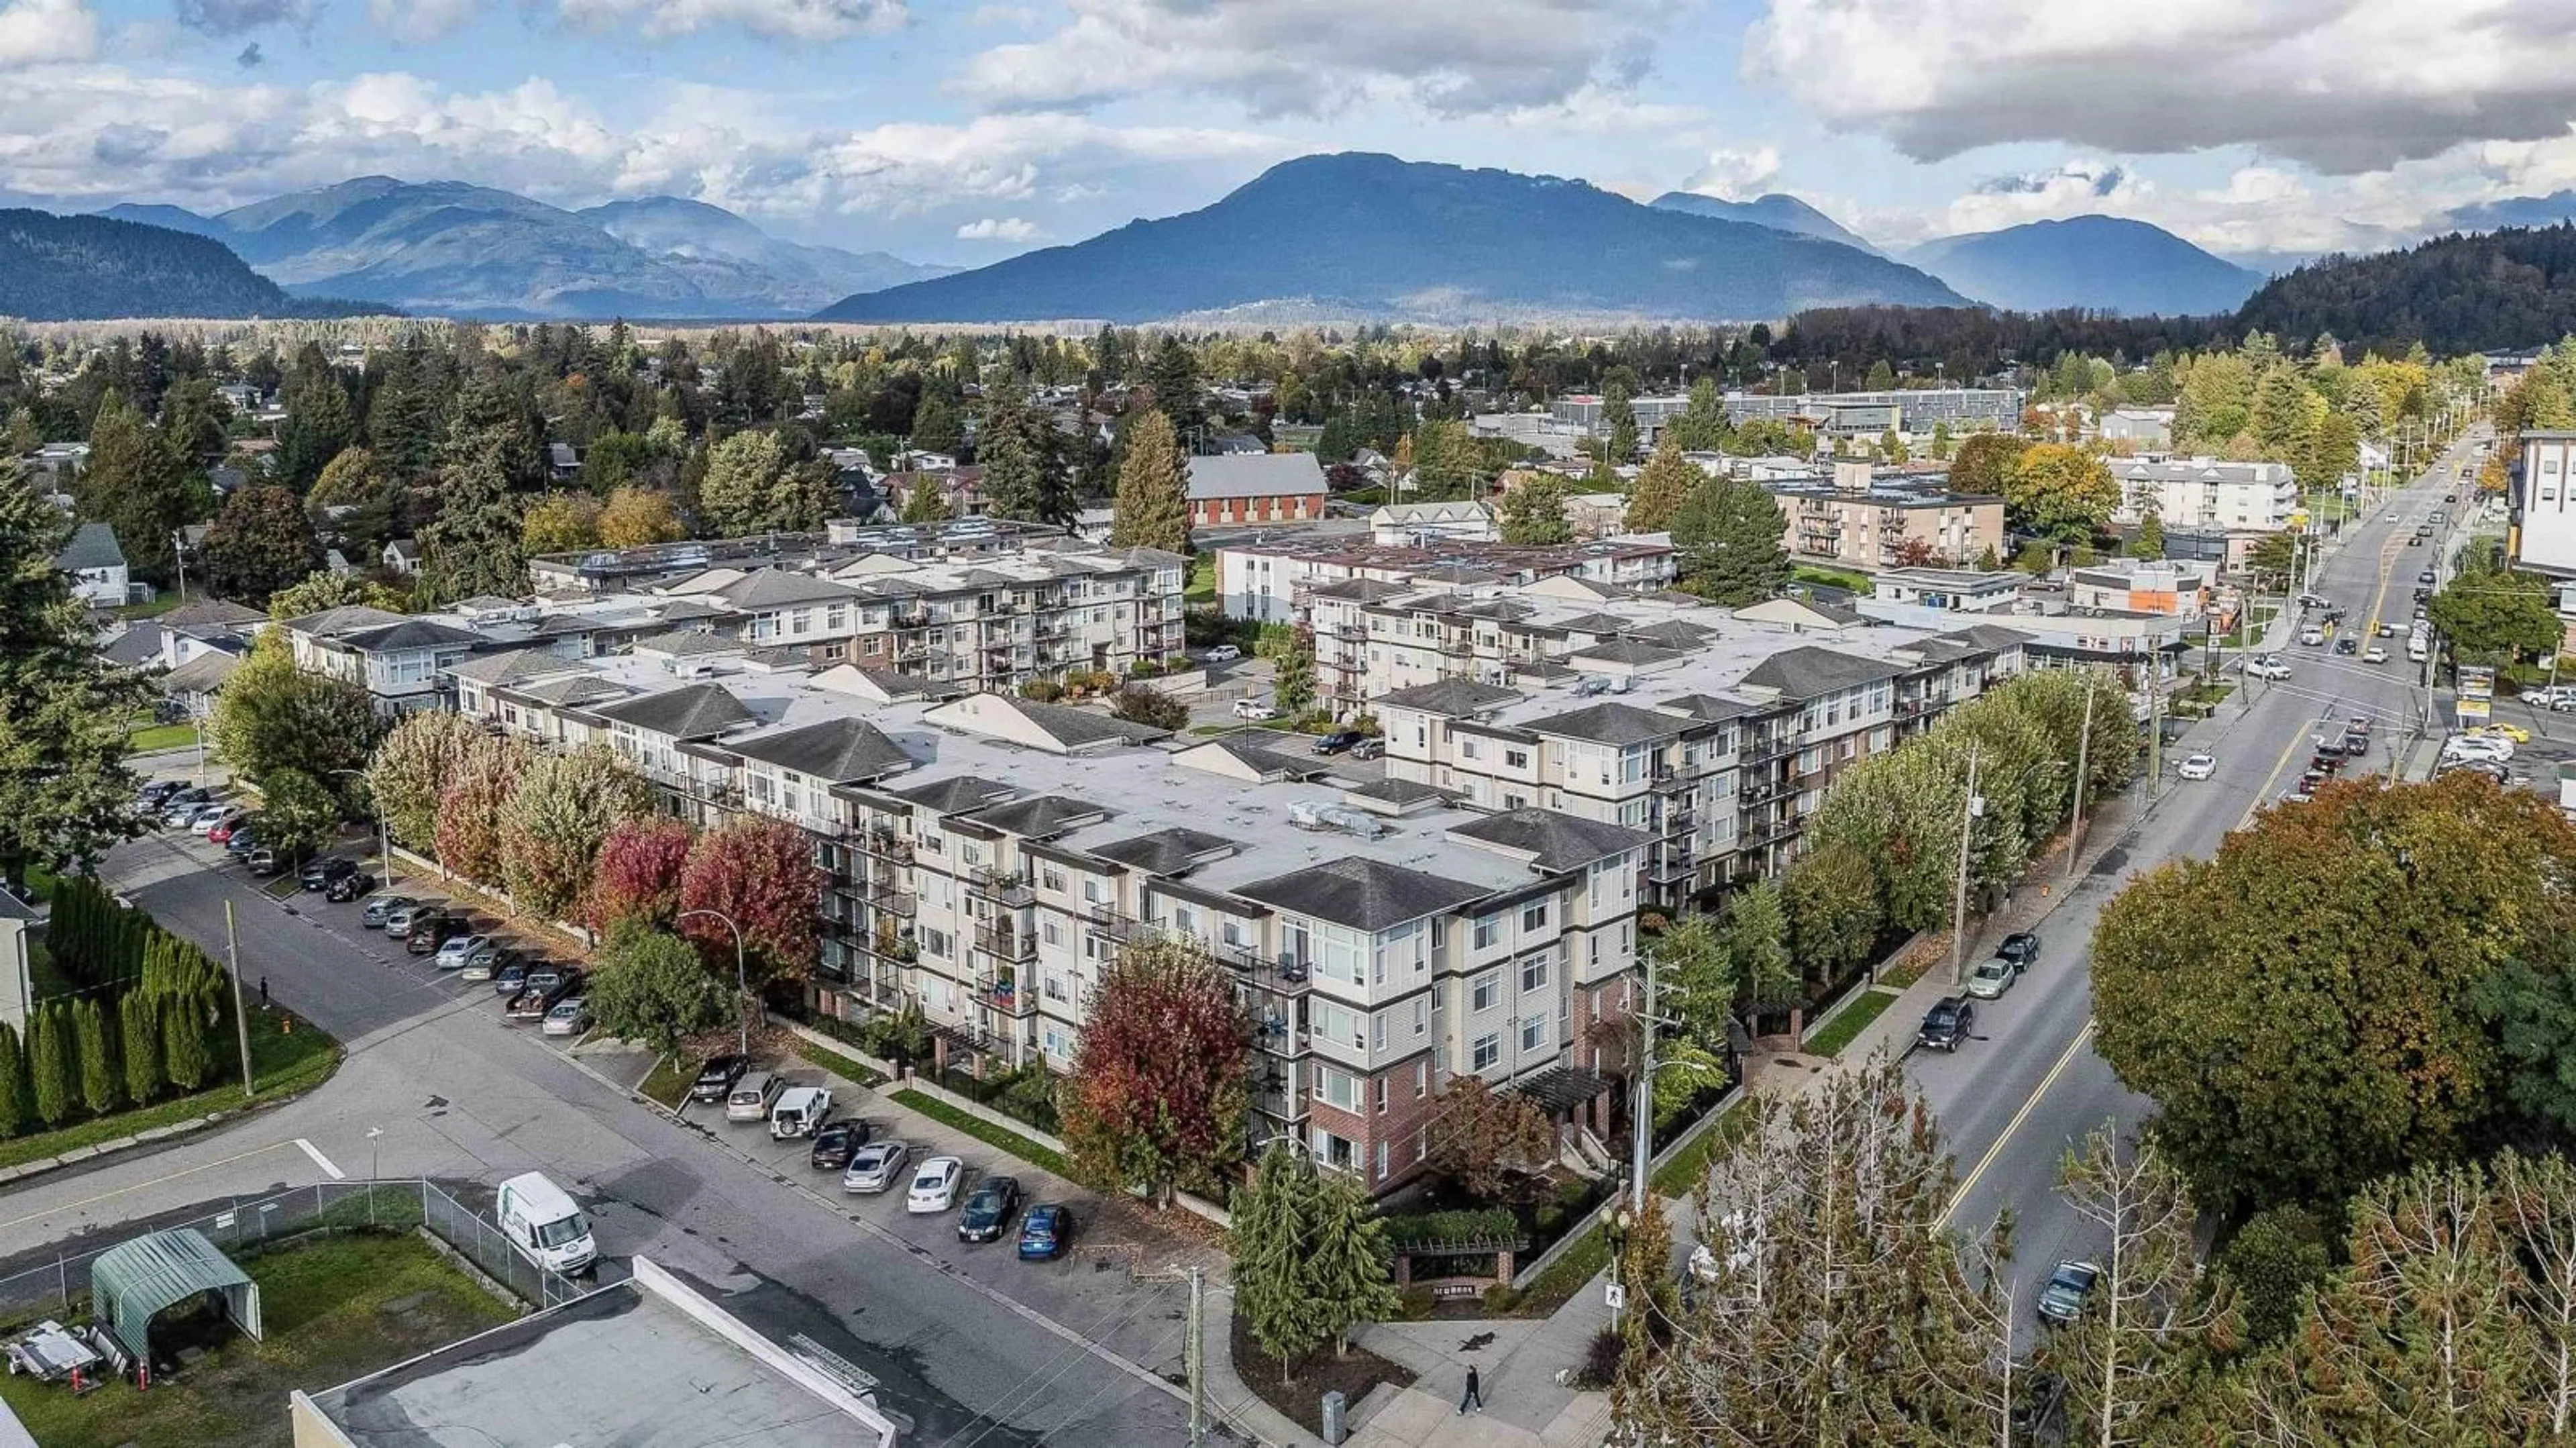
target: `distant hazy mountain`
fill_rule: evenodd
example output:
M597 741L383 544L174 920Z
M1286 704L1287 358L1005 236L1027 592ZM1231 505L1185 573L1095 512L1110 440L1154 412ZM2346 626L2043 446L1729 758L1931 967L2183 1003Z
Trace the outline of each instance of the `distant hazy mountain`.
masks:
M2235 251L2219 253L2223 259L2265 278L2283 275L2317 259L2323 253L2306 250L2268 250L2264 251Z
M32 320L156 317L273 317L303 314L306 310L217 241L178 231L99 216L59 216L35 210L0 210L0 313Z
M801 315L841 297L952 273L959 268L912 263L883 252L854 253L831 247L800 244L775 238L740 216L710 204L673 197L660 196L609 203L574 213L690 277L712 295L767 297Z
M2451 228L2469 231L2483 231L2506 227L2545 227L2576 218L2576 190L2561 190L2542 196L2509 198L2457 208L2447 213L2445 218Z
M1944 238L1905 251L1902 258L1977 300L2010 310L2037 311L2079 307L2131 315L2199 315L2233 311L2265 280L2261 275L2221 259L2160 228L2135 220L2096 215L2029 223L1997 231Z
M108 215L159 224L219 239L292 294L362 300L416 312L504 319L638 317L755 318L801 316L832 297L929 272L881 255L862 256L781 242L722 209L662 197L575 213L505 191L454 182L409 183L386 177L365 177L255 203L209 217L166 206L117 206Z
M825 320L990 322L1066 318L1132 322L1272 308L1304 315L1473 322L1515 315L1610 315L1709 320L1781 317L1807 306L1871 303L1958 305L1960 297L1921 273L1850 247L1764 227L1655 210L1579 181L1407 162L1379 154L1309 156L1281 164L1210 206L1181 216L1133 222L1078 244L1032 252L976 270L845 299L819 314Z
M1769 227L1776 230L1817 237L1877 254L1879 249L1798 198L1784 193L1770 193L1746 202L1734 202L1690 192L1674 191L1655 198L1651 207Z

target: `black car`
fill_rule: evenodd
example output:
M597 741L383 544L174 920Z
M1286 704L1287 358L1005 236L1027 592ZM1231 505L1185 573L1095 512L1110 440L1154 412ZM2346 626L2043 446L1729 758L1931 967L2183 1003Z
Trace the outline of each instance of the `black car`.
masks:
M374 876L366 872L353 869L330 881L324 892L327 901L338 903L354 900L372 891L378 883Z
M748 1069L748 1057L729 1053L707 1059L693 1082L689 1094L691 1100L702 1102L721 1102Z
M853 1118L832 1118L826 1120L813 1134L809 1160L812 1169L823 1171L845 1170L852 1155L866 1144L871 1134L869 1126L863 1121Z
M969 1197L960 1216L957 1231L959 1239L966 1242L996 1241L1008 1228L1022 1201L1021 1187L1014 1176L987 1176Z
M491 971L489 979L495 993L502 996L516 995L526 984L533 965L530 961L523 959L509 962L496 962Z
M468 925L464 921L440 914L415 921L406 937L406 950L408 954L421 955L434 953L450 939L468 933Z
M2335 642L2333 651L2338 655L2349 656L2358 653L2358 644L2354 638L2347 636L2338 638Z
M181 780L156 780L147 782L138 790L138 803L147 810L156 813L166 810L171 797L187 787Z
M1971 1036L1975 1014L1973 1003L1964 997L1941 998L1927 1013L1918 1031L1916 1045L1952 1053Z
M2019 969L2025 971L2035 964L2039 957L2041 945L2040 937L2035 932L2017 932L2007 936L1997 948L1996 955L2011 962Z
M237 858L246 858L262 844L249 819L245 819L232 829L222 845L228 855Z
M357 873L355 862L337 856L318 859L307 864L300 873L300 886L307 891L327 891L338 879Z
M1358 730L1339 730L1319 738L1311 749L1313 753L1321 755L1339 754L1348 751L1358 744L1364 736Z

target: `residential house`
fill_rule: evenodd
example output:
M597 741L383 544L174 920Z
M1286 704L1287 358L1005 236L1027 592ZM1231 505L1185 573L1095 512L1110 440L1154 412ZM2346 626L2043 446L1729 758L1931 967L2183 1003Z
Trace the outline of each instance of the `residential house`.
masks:
M1433 546L1442 542L1501 542L1501 533L1492 507L1479 501L1454 501L1380 505L1367 516L1373 541L1384 546Z
M79 523L54 561L57 570L70 576L72 593L91 609L119 608L133 599L127 559L111 526L103 522Z
M421 570L422 556L418 542L411 538L395 538L386 543L380 553L380 562L387 572L400 577L416 576Z

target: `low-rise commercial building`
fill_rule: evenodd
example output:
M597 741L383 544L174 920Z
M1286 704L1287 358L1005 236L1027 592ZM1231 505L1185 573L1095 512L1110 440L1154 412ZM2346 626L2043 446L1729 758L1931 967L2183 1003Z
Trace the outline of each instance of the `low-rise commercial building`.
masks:
M1194 456L1187 460L1187 497L1193 528L1292 524L1318 521L1324 516L1328 485L1320 464L1312 452L1276 454L1233 454Z
M2216 585L2214 569L2206 562L2172 559L2113 559L2071 570L2067 578L2068 603L2074 610L2166 615L2195 620L2206 613Z

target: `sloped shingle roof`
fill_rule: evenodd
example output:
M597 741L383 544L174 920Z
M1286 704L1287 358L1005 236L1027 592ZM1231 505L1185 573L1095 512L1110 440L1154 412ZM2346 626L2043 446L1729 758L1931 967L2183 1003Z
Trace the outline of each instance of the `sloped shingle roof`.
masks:
M1191 501L1279 496L1320 495L1327 491L1327 483L1317 458L1310 453L1194 457L1188 460L1187 496Z
M1234 894L1277 908L1369 932L1457 907L1490 893L1487 888L1372 859L1351 857L1335 860L1236 888Z
M1807 646L1779 651L1748 672L1741 681L1742 687L1773 690L1785 698L1806 699L1879 680L1893 678L1906 672L1905 665L1819 647Z
M127 562L112 527L105 522L85 522L78 525L62 550L55 558L56 567L65 571L97 570L124 566Z
M913 760L897 741L863 720L843 717L729 743L726 747L737 755L828 782L846 782L878 778L913 767Z
M1536 867L1552 873L1578 869L1620 852L1638 849L1653 839L1644 831L1540 808L1527 808L1489 816L1454 828L1448 833L1463 838L1482 841L1532 855Z
M752 719L752 712L729 691L715 684L697 684L599 705L591 711L611 721L632 724L636 729L678 739L703 738Z
M1518 698L1518 691L1462 677L1454 677L1388 692L1376 701L1381 705L1420 710L1448 717L1467 717Z

